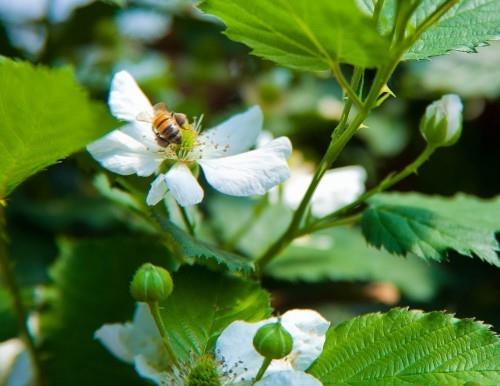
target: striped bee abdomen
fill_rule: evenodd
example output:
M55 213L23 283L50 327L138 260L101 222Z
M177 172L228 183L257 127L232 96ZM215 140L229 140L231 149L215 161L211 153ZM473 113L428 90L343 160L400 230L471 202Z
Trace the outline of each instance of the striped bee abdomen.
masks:
M173 115L164 113L158 113L154 118L152 124L154 130L159 140L159 144L163 146L167 146L172 143L180 144L182 140L182 137L179 126Z

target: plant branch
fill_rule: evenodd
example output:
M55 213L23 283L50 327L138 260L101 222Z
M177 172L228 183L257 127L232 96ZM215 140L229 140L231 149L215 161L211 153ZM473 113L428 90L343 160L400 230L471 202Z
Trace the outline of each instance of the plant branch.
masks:
M360 214L355 214L348 217L342 217L349 214L352 210L356 209L367 200L376 194L386 190L410 175L417 172L421 165L426 162L436 149L434 146L427 145L423 151L418 155L416 159L399 172L394 174L390 174L385 178L376 186L366 192L353 202L316 221L308 226L302 233L303 234L309 233L334 226L338 223L345 219L353 219Z
M363 103L357 95L354 90L345 78L343 74L339 64L336 62L332 62L331 67L332 71L341 87L348 98L353 103L359 108L363 108Z
M378 23L380 18L381 12L383 8L384 2L384 0L378 0L375 6L373 14L373 18L375 22L376 26Z
M27 314L22 301L22 296L7 254L7 244L6 227L4 209L0 202L0 272L2 280L10 296L14 312L17 319L20 331L20 335L32 363L34 375L34 381L37 386L41 386L44 384L42 379L41 364L35 344L34 340L28 328L27 321Z
M176 357L174 352L170 344L168 337L167 331L162 319L158 302L149 302L148 305L152 316L160 334L162 341L173 364L177 364Z

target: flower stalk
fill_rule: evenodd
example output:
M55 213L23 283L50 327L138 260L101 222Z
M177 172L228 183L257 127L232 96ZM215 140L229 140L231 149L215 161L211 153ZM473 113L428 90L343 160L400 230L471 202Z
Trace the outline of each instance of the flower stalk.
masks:
M178 365L174 351L171 346L170 341L168 337L167 331L161 316L159 303L156 301L147 303L150 310L152 316L160 334L163 343L169 357L171 361L174 365Z

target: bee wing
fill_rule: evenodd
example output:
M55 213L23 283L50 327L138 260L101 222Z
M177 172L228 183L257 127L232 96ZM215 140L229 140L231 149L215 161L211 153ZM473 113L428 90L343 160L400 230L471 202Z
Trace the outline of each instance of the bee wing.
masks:
M143 112L145 111L141 112L136 116L136 120L139 121L143 122L150 123L152 122L153 116L147 112Z
M156 113L161 112L165 113L169 113L168 107L167 107L165 103L160 102L160 103L155 104L153 107L153 111Z

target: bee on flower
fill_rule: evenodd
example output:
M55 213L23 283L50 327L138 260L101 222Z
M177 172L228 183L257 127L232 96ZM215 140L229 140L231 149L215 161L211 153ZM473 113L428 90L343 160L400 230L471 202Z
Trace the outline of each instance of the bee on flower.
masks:
M275 186L285 181L289 176L287 160L291 153L291 144L289 138L283 137L272 140L264 146L251 150L262 130L263 116L261 109L255 106L242 113L236 115L216 127L204 131L200 130L200 119L190 123L184 115L168 111L166 106L160 104L153 106L129 73L122 71L114 75L111 85L109 104L112 114L117 118L128 123L91 144L87 148L91 155L104 167L117 174L126 175L134 174L144 177L156 174L146 199L148 205L157 205L169 192L181 206L189 206L197 204L202 201L204 193L196 177L200 166L208 183L217 190L225 194L237 196L262 195Z

